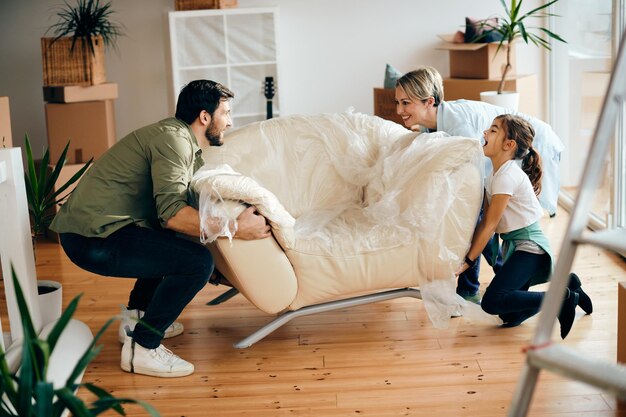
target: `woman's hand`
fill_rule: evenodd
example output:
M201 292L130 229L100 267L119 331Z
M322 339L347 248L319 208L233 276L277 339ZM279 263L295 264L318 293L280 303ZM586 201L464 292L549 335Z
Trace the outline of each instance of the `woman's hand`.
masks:
M250 240L261 239L271 236L270 229L265 218L257 212L255 207L251 206L239 215L237 219L238 227L234 237L245 240Z

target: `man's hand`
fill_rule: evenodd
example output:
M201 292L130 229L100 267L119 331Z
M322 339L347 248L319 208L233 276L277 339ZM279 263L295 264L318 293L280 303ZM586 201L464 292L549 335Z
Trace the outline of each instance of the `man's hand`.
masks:
M270 236L270 228L264 217L257 212L255 206L250 206L237 217L238 228L234 236L236 238L247 240L263 239Z

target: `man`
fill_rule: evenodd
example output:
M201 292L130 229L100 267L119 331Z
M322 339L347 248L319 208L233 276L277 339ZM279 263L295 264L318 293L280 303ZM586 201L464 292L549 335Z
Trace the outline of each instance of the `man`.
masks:
M123 307L121 368L125 371L160 377L177 377L192 374L195 367L161 345L161 339L178 335L183 332L183 325L175 321L183 309L204 286L214 269L213 259L206 247L176 235L180 233L191 236L200 236L200 220L198 211L189 204L189 184L194 173L203 163L200 148L205 145L218 146L223 143L223 133L231 124L229 99L234 96L230 90L216 82L196 79L182 89L178 98L175 118L169 118L136 130L123 138L94 163L54 219L51 228L59 233L62 246L70 259L81 268L101 275L138 278L130 295L127 309ZM265 219L250 207L239 216L235 237L243 239L262 239L270 235ZM130 320L130 316L143 319L147 327ZM134 327L132 336L125 334ZM220 227L216 218L215 227Z

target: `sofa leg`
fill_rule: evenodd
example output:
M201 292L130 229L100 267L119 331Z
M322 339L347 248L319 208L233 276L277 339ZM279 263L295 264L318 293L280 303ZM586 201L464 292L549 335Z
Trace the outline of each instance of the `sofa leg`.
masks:
M419 289L411 288L403 288L377 293L364 295L341 300L303 307L297 310L288 312L281 315L247 337L233 345L236 348L246 348L257 342L288 322L297 317L319 313L340 309L398 298L405 297L411 297L421 299L421 294Z
M208 305L217 305L227 301L239 293L239 289L238 291L235 287L232 288L213 299L206 303Z

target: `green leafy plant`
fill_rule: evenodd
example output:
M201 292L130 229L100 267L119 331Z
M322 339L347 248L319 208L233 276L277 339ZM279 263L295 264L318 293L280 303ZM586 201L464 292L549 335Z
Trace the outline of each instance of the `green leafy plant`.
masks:
M126 415L122 405L130 403L141 405L151 416L160 417L159 413L149 403L127 398L116 398L104 389L90 383L81 383L77 381L88 365L98 354L103 347L95 345L104 332L116 318L109 319L95 337L73 369L64 386L55 389L53 383L47 380L47 372L51 356L62 334L76 310L81 295L76 296L70 303L47 337L43 339L39 338L35 330L22 290L12 266L12 276L16 298L22 322L23 338L21 361L18 372L11 372L4 352L0 345L0 399L0 416L9 417L60 417L67 409L76 417L92 417L112 409L120 415ZM88 405L76 395L77 389L83 387L92 393L98 399Z
M63 37L72 36L72 43L71 50L73 50L76 43L79 41L94 54L93 38L97 36L101 36L105 45L115 47L117 37L123 34L123 28L121 24L111 21L111 1L101 4L99 0L78 0L76 5L70 5L66 0L63 7L57 13L59 21L50 27L47 31L52 31L54 38L53 42Z
M560 36L543 27L527 26L529 19L543 18L557 15L545 12L546 8L560 0L553 0L530 11L522 15L520 9L524 0L510 0L510 5L504 0L499 0L505 11L505 15L498 16L498 24L495 25L486 20L483 25L486 29L483 34L479 36L477 40L486 36L491 33L497 33L501 39L498 44L497 53L502 47L506 48L506 65L499 83L497 93L501 94L503 90L506 77L511 67L511 44L520 37L527 45L530 41L535 45L551 50L549 42L538 34L544 34L553 39L566 43Z
M54 216L54 210L52 210L55 206L64 202L72 192L67 192L68 188L78 180L90 166L94 158L92 158L77 172L66 182L62 184L55 190L55 186L66 160L66 156L69 148L70 142L67 143L62 153L51 171L47 170L50 158L48 149L45 150L41 163L37 166L34 159L28 135L25 135L25 143L27 170L25 174L25 182L29 213L31 218L31 231L34 241L49 226Z

